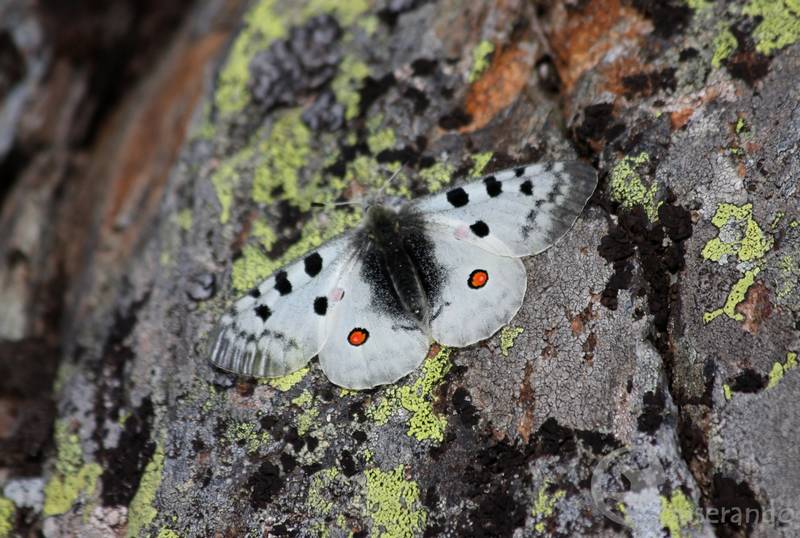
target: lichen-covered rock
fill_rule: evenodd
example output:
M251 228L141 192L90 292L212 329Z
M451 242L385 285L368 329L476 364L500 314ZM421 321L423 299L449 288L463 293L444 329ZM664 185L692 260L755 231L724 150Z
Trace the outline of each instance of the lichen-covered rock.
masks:
M41 523L46 535L225 536L535 536L794 536L800 523L792 498L800 488L797 411L800 336L799 92L800 12L790 0L689 1L475 2L256 0L248 8L197 113L169 181L159 193L160 219L140 232L120 267L77 304L57 377L55 446L44 474L42 506L14 475L0 502L0 529L22 525L19 510ZM360 221L351 206L324 213L311 205L357 197L397 173L388 193L406 198L442 189L455 178L483 174L516 163L577 156L593 162L602 180L585 213L563 240L540 256L524 259L530 280L524 305L508 328L467 349L432 348L422 368L394 385L360 393L331 386L314 361L295 374L272 380L238 379L207 363L207 336L231 301L277 268Z

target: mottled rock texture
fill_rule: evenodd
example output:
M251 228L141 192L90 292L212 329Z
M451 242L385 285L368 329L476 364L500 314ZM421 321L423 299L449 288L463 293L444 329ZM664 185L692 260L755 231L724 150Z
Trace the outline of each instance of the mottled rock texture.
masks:
M800 283L800 7L795 0L684 1L612 0L545 2L255 0L247 5L221 0L152 11L118 0L110 16L87 10L81 32L69 32L60 10L13 1L0 7L0 168L3 174L0 250L0 533L30 536L421 536L796 536L800 531L800 412ZM556 247L525 261L530 281L524 306L508 327L484 342L465 349L433 349L423 367L396 385L359 393L331 386L316 364L278 380L245 380L211 368L206 359L207 335L230 302L276 268L359 221L352 207L322 213L310 204L358 198L400 169L389 193L409 197L441 189L453 180L528 162L579 157L598 167L601 185L573 230Z

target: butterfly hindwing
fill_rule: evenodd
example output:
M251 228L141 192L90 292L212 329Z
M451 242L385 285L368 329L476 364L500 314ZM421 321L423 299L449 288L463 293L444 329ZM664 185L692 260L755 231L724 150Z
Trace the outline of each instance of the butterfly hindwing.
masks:
M495 173L473 182L412 202L415 209L424 215L426 221L441 223L452 228L454 234L459 234L459 239L474 243L496 254L515 256L525 256L539 253L553 244L567 232L582 211L597 184L596 170L579 160L528 165Z
M304 366L320 349L324 343L326 317L335 304L335 297L328 297L328 291L333 288L351 254L347 237L343 237L327 244L273 274L235 303L232 312L223 316L212 347L211 362L223 369L245 375L274 377L287 374Z
M461 241L453 237L452 230L439 226L430 226L428 234L434 246L436 260L442 267L442 278L437 300L432 306L431 333L436 341L449 346L463 347L489 337L512 319L522 305L527 283L525 267L519 258L494 254L467 241Z
M363 256L347 270L334 292L343 295L328 319L326 328L327 340L319 353L320 364L327 377L335 384L352 389L365 389L384 384L393 383L419 366L424 359L431 342L429 338L418 326L412 317L398 308L386 307L391 304L390 291L384 282L374 280L381 277L372 268L365 264Z

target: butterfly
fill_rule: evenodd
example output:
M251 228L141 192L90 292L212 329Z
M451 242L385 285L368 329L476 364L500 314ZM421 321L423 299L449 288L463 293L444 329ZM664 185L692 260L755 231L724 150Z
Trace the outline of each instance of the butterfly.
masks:
M501 171L441 192L406 202L368 204L361 224L277 271L236 302L231 311L223 315L212 341L210 360L215 366L242 375L273 378L297 371L317 354L323 371L334 384L351 389L365 389L396 382L422 364L432 342L462 348L491 336L514 317L522 305L527 285L527 273L521 257L538 254L550 247L570 229L597 186L597 173L591 166L579 161L538 163Z

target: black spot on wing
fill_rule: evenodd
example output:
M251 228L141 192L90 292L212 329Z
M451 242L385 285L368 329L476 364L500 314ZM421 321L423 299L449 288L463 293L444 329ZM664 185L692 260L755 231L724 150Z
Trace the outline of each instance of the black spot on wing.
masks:
M255 314L265 323L272 313L268 306L263 304L255 307Z
M471 231L477 236L482 238L487 236L489 233L489 229L488 225L484 222L479 220L470 226Z
M323 261L319 253L316 252L311 254L304 259L305 272L311 277L313 277L320 273L322 269L322 265Z
M315 313L323 317L326 314L328 306L328 301L326 297L320 296L315 299L313 305Z
M526 167L517 167L519 168L515 168L514 171L516 177L521 177L525 172Z
M502 193L502 186L501 182L497 180L495 176L489 176L484 179L484 183L486 187L487 194L491 197L495 197Z
M447 192L447 199L449 203L455 207L461 207L467 204L469 200L469 196L464 189L459 187L451 190Z
M524 194L528 196L530 196L533 194L532 183L530 180L525 180L520 186L520 191Z
M277 272L275 276L275 288L282 296L289 294L292 290L292 286L290 281L288 280L286 271L282 270Z

